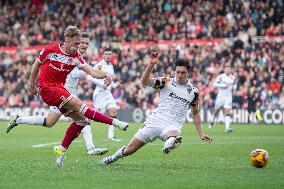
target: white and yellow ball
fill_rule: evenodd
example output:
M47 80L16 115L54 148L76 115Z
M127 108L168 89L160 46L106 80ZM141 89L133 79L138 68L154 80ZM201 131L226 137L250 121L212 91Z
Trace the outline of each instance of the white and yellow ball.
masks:
M262 168L266 166L268 162L269 157L269 153L266 150L262 149L256 149L252 151L250 155L250 161L251 165L252 165L257 168Z

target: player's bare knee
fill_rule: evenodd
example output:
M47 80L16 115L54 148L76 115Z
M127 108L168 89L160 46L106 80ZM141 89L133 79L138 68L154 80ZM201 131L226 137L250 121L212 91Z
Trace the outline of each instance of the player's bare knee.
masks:
M221 108L218 108L214 110L214 113L215 115L219 113L220 109Z
M68 103L63 106L64 108L73 110L77 112L79 112L81 107L83 104L84 103L80 100L76 98L72 98Z
M75 111L79 111L81 108L83 104L83 102L81 100L77 99L76 98L75 107Z
M117 113L116 109L109 109L108 112L110 117L115 118L117 117Z
M138 149L136 146L132 145L129 145L124 149L123 154L126 156L130 155L136 152Z
M115 114L110 114L108 115L112 118L116 118L117 116L116 112Z
M51 128L52 127L55 125L56 121L50 120L52 119L45 118L45 127Z
M176 137L181 136L181 133L180 132L176 130L171 130L173 131L168 131L167 134L167 138L172 137Z
M225 109L224 112L225 116L230 116L231 114L231 109Z

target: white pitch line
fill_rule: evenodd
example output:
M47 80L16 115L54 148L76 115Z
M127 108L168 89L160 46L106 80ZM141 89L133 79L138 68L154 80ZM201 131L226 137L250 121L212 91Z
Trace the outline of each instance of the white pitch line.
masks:
M223 138L216 142L213 141L213 144L219 145L222 144L230 144L228 145L235 144L246 144L252 142L250 141L242 141L226 142L229 139ZM39 148L52 145L58 145L61 143L59 142L50 142L52 143L37 144L32 146L32 147ZM189 143L191 145L198 145L203 144L203 142L188 140L190 138L182 138L184 139L182 143ZM106 140L97 140L96 139L95 144L104 144L110 142ZM120 142L116 142L116 144L113 143L112 145L125 144L126 144L125 141L127 141L127 138L119 138L123 140ZM158 142L154 142L152 143L148 143L148 145L159 146L163 145L163 143ZM79 143L84 142L81 140L77 140L79 141L75 141L73 142ZM279 142L274 142L277 143ZM159 141L158 139L157 141ZM221 141L223 142L220 142Z
M47 143L34 145L31 147L38 148L52 145L58 145L61 143L59 142L50 142L52 143ZM84 142L81 140L77 141L73 141L76 142Z

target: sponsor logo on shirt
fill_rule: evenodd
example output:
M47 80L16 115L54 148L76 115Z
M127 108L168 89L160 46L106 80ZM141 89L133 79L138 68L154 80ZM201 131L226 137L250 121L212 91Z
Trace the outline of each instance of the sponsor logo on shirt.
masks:
M64 68L64 64L60 64L60 68L59 68L51 63L49 65L52 69L63 72L68 72L69 70Z
M72 64L73 62L73 58L70 57L67 62L67 64Z
M178 96L173 92L172 91L169 95L170 97L176 99L180 100L185 103L190 103L188 100Z

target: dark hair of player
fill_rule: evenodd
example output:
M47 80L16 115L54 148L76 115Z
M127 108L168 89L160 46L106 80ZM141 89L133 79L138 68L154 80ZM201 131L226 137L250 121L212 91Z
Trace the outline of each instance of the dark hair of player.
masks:
M106 47L104 50L104 52L109 51L111 51L112 53L112 51L111 47Z
M175 60L174 63L174 68L176 69L177 66L182 66L186 67L189 72L191 68L191 66L189 60L184 58L179 58Z

